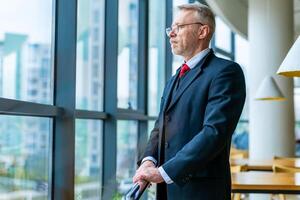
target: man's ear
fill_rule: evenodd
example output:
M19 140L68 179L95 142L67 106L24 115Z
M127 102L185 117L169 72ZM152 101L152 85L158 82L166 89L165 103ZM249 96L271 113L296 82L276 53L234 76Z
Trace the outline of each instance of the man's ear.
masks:
M200 27L199 30L199 39L203 39L208 38L208 37L210 33L210 29L208 25L204 25Z

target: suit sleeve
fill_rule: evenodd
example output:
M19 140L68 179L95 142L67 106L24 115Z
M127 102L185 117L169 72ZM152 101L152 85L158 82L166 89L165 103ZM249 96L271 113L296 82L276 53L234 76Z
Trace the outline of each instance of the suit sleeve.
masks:
M139 160L137 163L139 167L141 165L143 158L148 157L153 157L157 162L158 158L158 145L159 135L158 120L156 120L155 123L154 127L151 132L149 141L148 142L145 150L143 155Z
M239 65L233 63L222 70L215 76L210 85L208 97L208 101L205 112L203 129L179 151L178 151L176 155L162 166L165 171L176 184L183 186L185 183L184 179L191 174L204 167L212 160L225 148L227 142L231 137L240 117L245 100L246 93L245 90L245 82L243 73Z
M157 160L158 160L158 154L159 136L159 118L160 118L162 114L163 104L164 106L166 88L167 88L170 82L171 81L168 81L164 90L163 95L161 98L160 106L160 110L158 118L155 122L154 127L152 130L150 135L150 139L148 140L146 148L143 155L142 156L137 163L139 167L141 163L143 158L150 156Z

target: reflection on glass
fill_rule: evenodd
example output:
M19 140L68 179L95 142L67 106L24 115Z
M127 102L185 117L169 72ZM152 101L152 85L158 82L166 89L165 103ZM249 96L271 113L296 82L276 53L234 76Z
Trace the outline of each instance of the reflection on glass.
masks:
M227 25L218 17L216 17L216 22L215 39L215 43L217 47L224 50L228 52L231 52L231 31Z
M165 30L165 25L164 20L161 20L161 16L165 16L165 4L158 0L154 0L149 2L149 32L150 30L149 39L149 62L148 81L149 79L148 86L149 84L148 93L148 114L152 116L157 116L159 112L159 109L162 92L163 92L165 71Z
M13 0L1 2L0 11L0 22L1 26L0 31L0 97L15 99L48 104L52 104L52 78L52 64L51 66L52 58L52 8L52 1L50 0L41 1L29 0L25 1Z
M75 148L75 199L86 200L93 200L100 199L101 195L101 187L102 159L102 122L95 120L85 120L78 119L76 122Z
M81 109L103 111L103 79L104 69L103 65L104 45L104 0L78 0L78 10L77 17L78 21L77 30L77 56L76 65L77 69L76 76L76 108Z
M117 93L118 99L118 108L137 109L137 94L138 84L137 86L138 78L138 66L137 62L138 54L138 0L123 0L119 2L119 21L118 28L119 32L118 39L118 89Z
M51 149L49 148L50 140L49 133L51 133L52 120L47 118L28 117L10 116L0 116L0 182L1 180L0 189L0 199L35 199L44 200L48 199L50 191L48 191L49 179L49 161Z
M132 185L132 177L134 176L136 168L137 156L137 122L135 121L118 121L117 124L117 173L118 191L121 195L125 194L130 188Z

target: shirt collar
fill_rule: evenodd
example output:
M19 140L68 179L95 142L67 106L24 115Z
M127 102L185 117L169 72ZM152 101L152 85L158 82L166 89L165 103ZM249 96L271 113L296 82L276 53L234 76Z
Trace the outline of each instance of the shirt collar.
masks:
M208 53L209 53L210 49L211 48L207 48L198 53L186 62L184 63L188 65L190 69L194 68Z

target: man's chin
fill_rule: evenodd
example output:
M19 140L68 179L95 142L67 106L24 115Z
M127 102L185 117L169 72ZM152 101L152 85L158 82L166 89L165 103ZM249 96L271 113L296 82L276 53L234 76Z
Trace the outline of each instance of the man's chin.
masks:
M172 53L175 55L180 55L180 52L178 50L174 49L172 49Z

